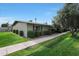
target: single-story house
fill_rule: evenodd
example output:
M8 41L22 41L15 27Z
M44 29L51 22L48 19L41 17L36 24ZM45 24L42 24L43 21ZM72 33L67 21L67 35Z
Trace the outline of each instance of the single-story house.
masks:
M17 21L15 21L12 26L12 28L13 26L12 31L15 32L21 36L28 37L28 32L31 31L35 32L35 31L43 33L43 32L48 31L50 32L52 27L51 25L43 24L36 23L30 22Z
M9 27L0 27L0 32L8 32L12 31L12 26L7 26Z

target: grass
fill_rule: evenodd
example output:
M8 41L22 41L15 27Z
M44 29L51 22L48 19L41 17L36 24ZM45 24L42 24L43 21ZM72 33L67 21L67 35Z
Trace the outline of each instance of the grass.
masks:
M0 47L2 47L15 44L27 41L28 40L15 34L11 32L0 32Z
M78 55L79 57L79 38L75 39L77 38L72 38L70 33L66 33L68 34L63 35L53 39L54 40L51 40L38 44L25 49L18 51L17 51L13 53L9 54L9 56L27 56L25 55L30 56L77 56Z
M79 38L72 38L70 33L66 33L68 34L63 35L53 39L54 40L50 40L36 45L30 47L16 52L9 54L9 56L27 56L25 55L30 56L79 56Z

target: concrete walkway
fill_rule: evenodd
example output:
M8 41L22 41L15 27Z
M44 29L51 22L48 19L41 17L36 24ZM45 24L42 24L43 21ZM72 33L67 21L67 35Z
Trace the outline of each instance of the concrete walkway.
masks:
M67 33L68 32L63 32L65 33L53 34L54 35L40 37L29 41L20 43L18 44L8 46L0 48L0 56L6 55L16 51L24 49L36 44L49 40L53 39L54 38Z

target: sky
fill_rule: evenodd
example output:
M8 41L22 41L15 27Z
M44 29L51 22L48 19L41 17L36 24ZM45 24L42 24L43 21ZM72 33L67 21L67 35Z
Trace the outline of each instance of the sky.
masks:
M50 4L46 3L0 3L0 25L3 23L9 22L11 25L15 20L20 21L26 21L33 20L34 23L34 19L37 18L37 21L35 22L40 23L46 23L47 21L48 25L49 23L50 25L52 20L50 20L54 18L53 17L57 15L57 11L63 8L64 4L62 3L48 3Z

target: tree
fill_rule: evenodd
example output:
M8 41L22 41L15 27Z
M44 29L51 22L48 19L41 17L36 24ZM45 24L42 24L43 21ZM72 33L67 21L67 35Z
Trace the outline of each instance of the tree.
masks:
M57 32L62 32L62 28L63 30L62 25L59 19L59 18L58 14L55 18L54 16L54 20L56 21L52 21L54 30Z
M69 29L72 34L73 37L76 37L78 32L79 26L79 4L77 3L78 4L72 3L68 3L64 5L64 8L59 11L57 16L55 17L59 17L58 20L59 20L61 25L62 25L63 28L68 29Z
M8 27L9 25L7 22L6 24L2 24L1 27Z
M29 20L29 22L34 22L31 20Z

